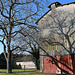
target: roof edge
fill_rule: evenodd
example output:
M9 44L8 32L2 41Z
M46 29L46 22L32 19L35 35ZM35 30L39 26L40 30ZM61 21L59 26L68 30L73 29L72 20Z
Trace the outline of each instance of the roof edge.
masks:
M40 18L35 22L35 24L39 24L38 23L49 11L51 11L51 5L54 4L58 3L60 5L56 6L56 8L60 6L70 5L71 4L75 4L75 2L67 3L66 4L62 4L58 2L54 2L52 3L47 7L50 8L50 10L49 10Z
M55 3L51 3L48 7L49 8L51 8L51 5L55 4L56 7L62 6L62 4L58 2L53 2Z

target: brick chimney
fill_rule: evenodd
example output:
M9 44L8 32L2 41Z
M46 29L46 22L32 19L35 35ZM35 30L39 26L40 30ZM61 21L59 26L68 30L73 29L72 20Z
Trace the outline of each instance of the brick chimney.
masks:
M53 3L47 7L51 9L51 10L56 8L62 5L62 4L58 2L55 2Z

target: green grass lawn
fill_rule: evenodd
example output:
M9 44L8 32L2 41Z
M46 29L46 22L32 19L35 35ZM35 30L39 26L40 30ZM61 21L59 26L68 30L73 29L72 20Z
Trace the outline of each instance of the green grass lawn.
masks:
M27 72L34 71L38 71L35 69L24 69L26 70L22 69L12 69L12 72ZM0 72L7 72L7 70L5 69L0 69Z
M3 73L5 74L0 74L1 75L32 75L32 73L15 73L9 74Z
M24 69L26 70L22 69L12 69L12 73L10 74L5 73L8 71L5 69L0 69L0 75L32 75L32 73L29 72L31 72L36 71L38 70L32 69ZM15 72L21 72L19 73L13 73ZM28 72L30 73L25 73L23 72ZM22 71L23 73L21 73ZM4 73L5 74L3 74L3 73Z
M29 69L24 69L26 70L22 69L12 69L12 73L6 74L8 73L3 73L1 72L6 72L8 70L4 69L0 69L0 75L57 75L52 73L48 73L36 72L31 72L33 71L37 71L39 70ZM64 74L59 74L62 75ZM69 74L65 74L68 75L69 75ZM18 73L17 74L17 72L18 72ZM20 72L20 73L19 74L19 72ZM70 74L70 75L71 75L72 74Z

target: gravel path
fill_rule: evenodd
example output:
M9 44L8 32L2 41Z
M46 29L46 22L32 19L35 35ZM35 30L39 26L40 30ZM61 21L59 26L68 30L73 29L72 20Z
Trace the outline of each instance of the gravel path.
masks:
M49 73L51 74L47 73L38 73L36 74L32 74L35 75L75 75L75 74L55 74Z

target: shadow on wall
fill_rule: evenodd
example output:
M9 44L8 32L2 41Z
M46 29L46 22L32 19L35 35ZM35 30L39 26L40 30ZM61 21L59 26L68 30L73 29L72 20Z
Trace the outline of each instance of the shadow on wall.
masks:
M74 56L75 54L68 55L54 56L50 56L43 48L42 50L47 54L42 56L44 56L44 72L55 73L65 73L70 74L75 73L75 66L74 68L75 62L75 57Z

